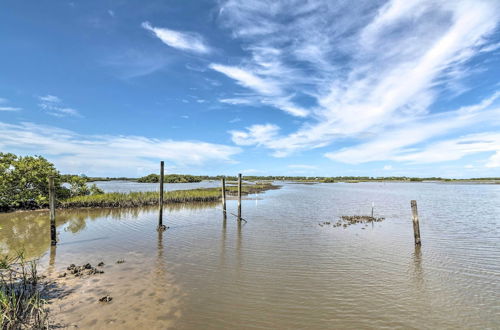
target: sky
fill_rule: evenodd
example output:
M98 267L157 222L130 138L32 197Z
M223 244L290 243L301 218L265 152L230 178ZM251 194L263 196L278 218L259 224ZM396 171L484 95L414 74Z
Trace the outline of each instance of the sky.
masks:
M415 1L258 0L143 0L27 1L5 0L0 3L0 152L11 152L20 155L40 155L53 162L61 172L94 176L142 176L159 170L159 160L165 160L166 173L244 175L349 176L397 176L470 178L500 176L500 2L496 0Z

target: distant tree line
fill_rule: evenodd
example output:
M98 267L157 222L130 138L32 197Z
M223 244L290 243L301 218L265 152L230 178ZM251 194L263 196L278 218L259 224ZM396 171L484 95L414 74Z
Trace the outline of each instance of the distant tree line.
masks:
M204 180L202 177L190 175L172 174L166 174L168 175L164 175L164 182L167 183L187 183L200 182ZM159 174L150 174L148 175L137 179L137 182L146 183L158 183L159 181Z

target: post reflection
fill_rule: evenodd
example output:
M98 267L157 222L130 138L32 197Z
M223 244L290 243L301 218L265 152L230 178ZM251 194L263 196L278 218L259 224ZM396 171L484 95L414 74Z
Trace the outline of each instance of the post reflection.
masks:
M49 255L49 264L48 271L49 275L50 275L54 274L55 270L56 252L57 246L55 245L51 245Z
M413 262L413 277L418 289L422 289L424 286L424 275L422 265L422 255L421 246L417 245L415 245L415 249L413 255L412 254Z

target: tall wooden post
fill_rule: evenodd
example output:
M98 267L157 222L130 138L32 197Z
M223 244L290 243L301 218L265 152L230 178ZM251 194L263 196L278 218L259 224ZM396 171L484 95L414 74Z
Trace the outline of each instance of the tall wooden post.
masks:
M241 203L242 185L242 176L240 172L238 175L238 219L240 222L241 218Z
M421 245L420 231L419 226L419 221L417 208L417 204L415 200L412 200L411 203L412 214L413 222L413 226L415 242L415 245Z
M56 226L55 219L56 215L55 206L55 194L54 177L50 176L48 180L49 182L49 197L50 219L50 223L51 241L51 245L53 246L57 244L56 231Z
M226 192L225 181L225 177L222 177L221 182L222 180L222 205L224 214L226 214Z
M158 227L159 231L164 229L163 222L163 206L164 188L164 184L163 186L164 180L164 161L161 161L160 166L160 176L159 181L160 185L159 198L159 222Z

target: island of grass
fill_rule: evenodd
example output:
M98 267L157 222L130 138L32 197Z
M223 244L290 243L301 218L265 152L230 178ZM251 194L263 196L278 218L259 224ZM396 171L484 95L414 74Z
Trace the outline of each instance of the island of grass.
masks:
M72 197L58 201L58 207L63 208L96 207L135 207L151 205L158 205L158 192L130 192L128 193L107 193ZM169 191L164 193L164 204L177 203L202 202L218 202L221 198L221 188L202 188L198 189ZM261 184L246 184L242 185L242 196L263 192L269 190L278 189L281 187L270 183L263 183ZM237 196L237 186L228 186L226 189L226 194L228 197Z

